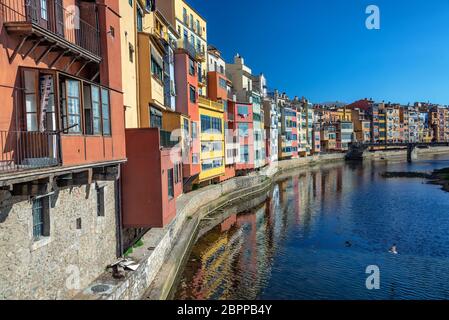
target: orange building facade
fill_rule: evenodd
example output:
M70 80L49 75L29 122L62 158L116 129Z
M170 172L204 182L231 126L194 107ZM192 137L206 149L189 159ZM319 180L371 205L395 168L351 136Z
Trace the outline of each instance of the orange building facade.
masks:
M12 234L16 230L22 230L13 237L0 239L0 247L13 252L22 251L21 258L7 252L0 263L2 271L9 265L15 264L0 280L0 296L9 299L69 299L79 293L79 289L66 286L67 268L73 266L90 272L81 272L79 276L80 286L87 286L123 253L121 234L119 184L121 164L126 162L124 114L121 73L120 58L120 14L117 0L80 1L70 0L40 1L32 0L0 0L0 43L3 49L0 53L0 95L2 103L0 114L0 215L9 212L0 222L2 234ZM77 250L65 250L74 246ZM28 270L25 274L17 270Z

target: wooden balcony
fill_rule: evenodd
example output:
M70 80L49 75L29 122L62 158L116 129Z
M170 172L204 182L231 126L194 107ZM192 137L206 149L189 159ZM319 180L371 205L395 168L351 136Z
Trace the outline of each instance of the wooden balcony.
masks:
M71 6L66 9L63 5L63 0L0 0L0 16L9 35L21 37L21 41L10 58L11 63L26 41L32 41L34 45L28 54L39 46L48 46L43 55L47 55L51 51L61 51L63 55L71 55L91 62L100 63L101 59L100 46L100 35L97 26L97 20L95 12L96 4L91 2L86 2L74 1L77 5ZM89 22L80 18L81 16L86 19L89 19ZM91 6L94 11L88 12ZM86 4L80 8L78 4ZM42 56L39 60L43 60Z

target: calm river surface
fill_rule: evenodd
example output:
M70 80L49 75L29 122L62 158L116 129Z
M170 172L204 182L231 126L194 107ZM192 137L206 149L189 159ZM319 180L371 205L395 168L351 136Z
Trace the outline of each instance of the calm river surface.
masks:
M449 194L441 190L439 186L424 184L422 179L385 179L378 175L385 171L431 171L436 168L449 167L449 155L420 159L412 164L401 162L351 164L340 163L309 170L307 173L297 174L278 182L273 188L267 201L244 213L231 213L227 219L200 237L193 248L174 297L178 299L449 299ZM377 265L380 269L380 290L366 290L365 281L368 276L365 272L368 265ZM398 255L393 255L388 252L393 243L397 244ZM350 248L345 245L345 241L350 241Z

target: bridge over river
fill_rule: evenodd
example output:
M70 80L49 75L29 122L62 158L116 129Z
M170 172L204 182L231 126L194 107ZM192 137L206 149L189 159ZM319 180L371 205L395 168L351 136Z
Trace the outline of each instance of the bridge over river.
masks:
M407 149L407 161L412 163L412 160L417 158L416 149L417 148L434 147L449 146L449 142L432 142L430 143L352 143L346 155L346 160L357 160L361 161L365 158L364 154L370 149L375 152L388 150L392 148L399 149Z

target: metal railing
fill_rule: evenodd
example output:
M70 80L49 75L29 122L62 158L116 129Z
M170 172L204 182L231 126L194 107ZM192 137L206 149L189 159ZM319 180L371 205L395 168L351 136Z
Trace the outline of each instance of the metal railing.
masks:
M38 0L0 0L0 15L5 23L12 22L28 22L47 30L63 38L68 41L81 47L96 55L100 56L100 39L99 31L97 27L80 18L81 12L79 7L74 5L69 8L65 8L62 4L64 0L48 0L44 1ZM93 18L93 23L96 23L96 16L93 11L92 13L85 13ZM42 6L46 3L46 7Z
M0 174L7 172L12 172L25 170L45 168L59 165L60 135L53 132L35 132L13 131L0 131Z
M190 56L197 60L202 61L205 59L206 55L205 56L205 51L201 48L195 47L193 43L191 41L184 39L179 39L177 42L177 48L186 50Z

